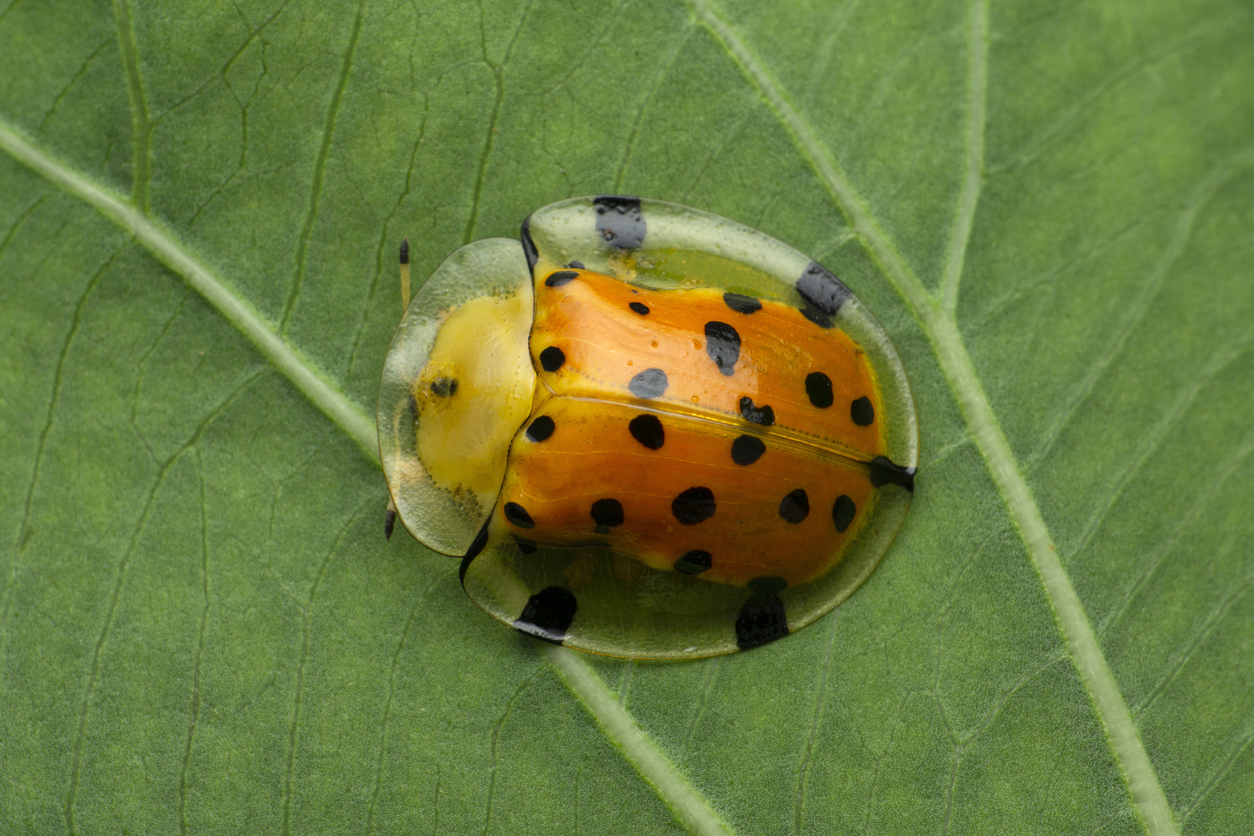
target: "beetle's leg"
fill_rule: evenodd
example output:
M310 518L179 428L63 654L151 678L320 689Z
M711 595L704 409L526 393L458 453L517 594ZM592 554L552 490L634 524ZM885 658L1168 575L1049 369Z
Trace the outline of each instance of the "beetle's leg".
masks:
M408 239L404 238L401 244L399 256L399 265L402 306L402 312L406 311L409 305L411 285L410 280L409 253ZM389 541L393 532L397 514L397 510L393 500L390 496L385 521L385 536Z

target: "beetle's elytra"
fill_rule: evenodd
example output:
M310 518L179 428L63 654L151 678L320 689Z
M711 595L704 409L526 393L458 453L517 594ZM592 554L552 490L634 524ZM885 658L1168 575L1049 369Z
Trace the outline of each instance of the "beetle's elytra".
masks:
M499 620L537 637L591 652L642 658L692 658L759 646L808 624L847 597L873 569L896 533L910 503L918 457L914 404L900 360L887 336L850 290L828 270L780 241L721 217L671 203L616 196L569 199L544 207L524 221L520 239L477 240L452 254L421 288L399 326L386 361L378 407L381 454L393 502L405 527L430 549L461 558L463 586L478 605Z

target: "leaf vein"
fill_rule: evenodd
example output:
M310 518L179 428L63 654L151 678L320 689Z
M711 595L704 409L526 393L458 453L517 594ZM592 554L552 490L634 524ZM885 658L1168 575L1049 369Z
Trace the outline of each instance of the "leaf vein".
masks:
M7 625L21 563L21 557L28 536L34 498L46 449L47 440L53 425L63 383L66 360L81 324L87 302L104 274L125 247L124 245L114 251L101 265L89 281L75 308L70 327L62 344L53 378L52 392L37 446L24 506L22 521L18 527L9 581L6 587L4 603L0 610L0 626Z
M1221 599L1217 607L1211 611L1206 620L1190 639L1183 651L1167 670L1137 709L1138 716L1149 710L1152 705L1178 677L1196 651L1222 621L1235 601L1245 594L1254 584L1254 575L1249 575L1234 589L1227 592Z
M74 811L79 782L88 713L100 675L101 656L112 626L117 606L120 600L129 563L148 520L159 491L168 472L188 450L194 449L207 429L251 384L261 373L247 379L234 391L213 408L201 421L189 439L165 461L157 473L115 573L116 578L105 614L105 619L93 648L90 671L79 709L78 721L70 768L70 775L64 811L68 834L72 836L77 832Z
M816 89L821 91L825 89L821 81L829 68L836 45L842 43L849 20L862 10L862 0L848 0L839 4L834 4L834 15L818 29L825 35L812 60L807 86L807 96L813 94Z
M729 143L739 132L754 111L753 109L747 109L740 117L730 123L722 133L717 143L706 143L706 152L700 166L680 198L681 202L688 203L689 197L701 182L710 165L717 156L722 153ZM764 205L768 206L779 196L778 192Z
M322 134L321 144L314 168L308 210L299 236L296 257L295 273L279 327L280 333L285 333L301 291L307 268L308 246L318 214L321 192L341 100L348 83L355 51L362 25L365 0L359 0L356 16L342 62L340 75L332 96Z
M680 765L686 765L689 752L694 734L708 704L718 670L724 657L720 656L713 659L707 664L700 695L686 734L680 757Z
M1017 680L1010 688L1001 693L990 708L984 713L976 724L970 728L964 736L957 740L960 750L964 750L986 730L991 726L1010 699L1031 681L1065 658L1061 652L1047 657Z
M145 216L149 210L149 191L151 176L151 134L152 126L146 103L129 0L113 0L114 17L120 51L126 76L128 95L132 113L133 177L131 201Z
M877 751L867 744L865 736L863 738L863 747L870 752L875 764L870 785L867 792L866 807L863 817L863 824L861 829L863 833L875 833L871 826L871 820L876 808L876 793L880 786L882 777L889 754L896 743L898 731L904 725L902 718L905 713L907 705L915 694L912 689L903 693L895 715L895 720L888 735L888 739L883 751Z
M1219 783L1254 741L1254 723L1252 723L1245 737L1233 748L1231 752L1189 804L1185 808L1181 817L1186 822L1188 818Z
M1228 181L1254 164L1254 150L1246 149L1215 166L1202 178L1192 192L1181 215L1171 239L1132 303L1125 308L1126 312L1115 333L1115 337L1106 350L1089 368L1080 382L1068 397L1064 406L1047 429L1037 450L1027 459L1026 468L1030 472L1044 459L1084 402L1091 396L1099 379L1123 351L1165 284L1167 276L1186 249L1198 214Z
M183 297L178 303L159 332L151 342L133 361L135 372L135 381L130 398L130 414L129 419L132 426L148 448L151 457L152 451L138 425L138 413L141 394L148 370L148 363L152 355L166 338L182 315L183 308L192 295L185 292Z
M1218 23L1200 26L1188 32L1154 54L1138 56L1105 77L1101 83L1090 88L1053 123L1034 134L1027 144L1027 148L1017 156L1004 162L990 166L991 173L1002 173L1027 165L1047 150L1053 142L1066 135L1067 131L1087 113L1097 107L1102 98L1132 79L1193 46L1201 47L1211 35L1221 40L1250 27L1236 25L1238 21L1248 18L1248 14L1236 14Z
M974 219L983 181L984 147L986 129L987 69L989 46L987 0L973 0L971 17L969 86L968 95L970 100L968 120L967 165L958 207L948 246L948 255L941 285L942 307L948 311L954 311L957 304L958 289L973 228Z
M528 2L508 43L504 54L499 64L493 64L487 54L486 33L481 45L483 50L483 61L493 72L495 94L484 145L479 162L474 189L471 210L468 214L467 223L462 244L468 244L473 240L480 210L487 168L494 146L494 141L504 97L504 85L503 72L508 62L514 46L532 10L533 2ZM481 6L481 32L483 27Z
M21 212L9 227L2 241L0 241L0 255L4 254L13 239L29 217L43 203L45 196L41 195Z
M1038 506L997 419L953 319L930 307L924 311L924 321L941 365L1028 552L1065 643L1097 713L1136 808L1150 836L1165 836L1178 833L1162 788L1086 612L1056 550Z
M376 270L366 297L367 304L362 306L362 313L356 329L346 368L351 372L354 367L356 359L365 331L367 312L377 292L378 285L383 273L383 252L389 236L390 226L411 191L413 176L418 153L425 140L425 132L429 110L429 95L423 94L424 109L417 137L412 146L403 189L381 226L376 253ZM396 267L395 256L388 262Z
M200 705L200 681L204 647L210 603L209 586L209 565L205 487L203 457L197 448L196 457L200 505L201 573L203 601L198 629L197 645L193 668L191 698L190 702L187 740L180 768L178 814L181 834L187 834L186 808L191 755L194 743Z
M623 178L633 153L641 125L654 95L664 79L669 73L693 30L692 25L684 26L681 34L665 59L660 64L636 112L621 156L618 164L613 185L613 193L621 192Z
M1170 535L1161 539L1160 544L1148 562L1148 566L1127 590L1118 604L1104 620L1099 631L1103 635L1118 624L1135 598L1163 564L1182 534L1201 514L1208 506L1210 502L1223 488L1230 477L1241 470L1245 461L1254 450L1254 442L1247 441L1216 478L1210 480L1206 490L1196 498L1186 513L1178 515Z
M36 131L42 132L47 123L57 111L61 103L78 81L82 78L104 49L115 39L111 36L103 41L83 62L78 69L57 94L49 108L42 118Z
M1096 256L1115 246L1118 240L1134 232L1146 223L1146 215L1141 215L1108 235L1086 240L1083 244L1069 252L1064 259L1016 283L1012 289L989 303L974 316L970 311L964 318L964 324L968 331L974 332L1001 318L1006 310L1016 303L1043 288L1052 292L1059 277ZM1031 461L1025 468L1031 473Z
M303 701L303 688L310 647L310 618L314 602L328 567L340 550L339 546L346 534L362 516L367 504L373 504L376 500L372 497L369 503L362 503L355 512L350 515L341 526L320 563L302 610L302 645L298 665L292 717L290 724L282 807L282 830L285 835L290 833L292 790L296 756L299 740L300 718Z
M1148 433L1142 435L1138 452L1127 460L1126 465L1097 507L1072 551L1078 555L1085 550L1111 510L1136 475L1169 436L1171 430L1183 419L1201 390L1227 367L1248 351L1253 340L1247 339L1220 349L1200 372L1180 394L1171 408Z
M716 14L708 0L686 0L695 13L749 78L795 143L836 205L842 209L853 222L854 230L869 243L872 254L882 262L887 279L914 306L921 307L930 303L932 297L908 268L895 248L844 174L836 165L810 125L790 103L763 63L749 48L732 28Z
M572 693L581 701L611 742L615 744L643 778L671 808L677 819L694 834L730 834L731 830L657 746L639 727L603 681L586 662L577 659L575 651L545 643L540 648L541 653L559 673Z
M378 462L377 435L373 421L355 404L333 386L312 364L281 337L271 323L267 322L236 290L194 257L165 229L129 205L116 194L30 144L5 121L0 118L0 148L65 191L91 205L120 227L128 231L156 257L200 294L243 334L318 408L354 440L373 461Z
M535 99L547 100L566 85L571 79L581 77L587 70L589 60L601 54L606 35L610 32L619 32L622 28L619 18L624 8L632 0L620 0L614 6L612 12L601 16L604 22L593 38L584 39L580 42L585 48L581 55L565 64L559 77L545 88L527 95Z
M816 696L809 734L798 773L794 818L794 832L799 836L802 832L802 820L807 770L814 750L814 745L821 719L826 689L831 668L833 649L836 643L837 625L840 621L838 611L829 617L829 635L823 663L819 675L819 686Z
M456 572L450 571L436 577L422 594L415 598L403 628L391 661L379 735L379 755L376 763L374 784L367 813L365 833L368 836L373 832L373 821L380 795L385 760L387 736L396 678L400 658L404 650L409 633L421 607L429 596L439 585L449 582ZM438 788L439 780L437 776L437 794L436 805L438 810Z
M510 714L516 702L524 691L528 689L537 675L533 673L520 683L508 701L502 714L494 726L490 737L491 765L490 775L486 801L485 820L483 834L487 836L490 830L492 809L496 779L498 770L498 746L500 733Z

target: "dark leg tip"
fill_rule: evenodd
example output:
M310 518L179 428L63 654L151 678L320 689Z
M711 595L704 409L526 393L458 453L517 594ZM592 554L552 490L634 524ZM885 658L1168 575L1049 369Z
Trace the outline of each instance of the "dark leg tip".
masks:
M400 248L399 260L402 265L409 263L409 245L407 237L402 240Z
M397 514L395 510L390 507L387 512L385 523L385 533L386 539L390 540L393 533Z

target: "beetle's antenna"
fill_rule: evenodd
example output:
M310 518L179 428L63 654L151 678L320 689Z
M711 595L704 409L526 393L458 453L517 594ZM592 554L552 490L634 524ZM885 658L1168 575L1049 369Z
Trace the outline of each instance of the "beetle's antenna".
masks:
M409 259L409 246L407 237L401 243L399 256L402 306L403 310L407 310L410 302L410 293L411 289Z

